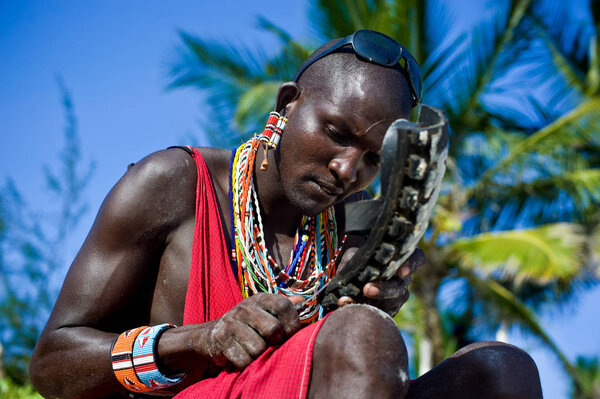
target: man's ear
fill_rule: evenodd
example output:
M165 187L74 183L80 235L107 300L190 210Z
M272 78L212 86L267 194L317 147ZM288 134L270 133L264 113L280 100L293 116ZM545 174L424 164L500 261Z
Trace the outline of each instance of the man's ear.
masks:
M276 99L276 106L275 110L280 113L292 102L297 99L300 93L300 89L296 83L291 81L283 83L279 88Z

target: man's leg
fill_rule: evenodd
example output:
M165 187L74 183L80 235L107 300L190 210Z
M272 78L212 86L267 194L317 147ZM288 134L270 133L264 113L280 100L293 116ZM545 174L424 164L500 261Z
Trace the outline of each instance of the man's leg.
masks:
M405 345L397 327L391 318L376 308L365 305L348 305L330 314L319 331L315 342L308 398L331 398L335 397L346 398L404 398L408 388L407 354Z
M537 368L532 358L524 351L514 346L497 342L479 342L463 348L431 370L411 383L407 398L411 399L428 398L459 398L463 399L478 398L498 399L502 398L521 399L531 399L542 398L542 392Z

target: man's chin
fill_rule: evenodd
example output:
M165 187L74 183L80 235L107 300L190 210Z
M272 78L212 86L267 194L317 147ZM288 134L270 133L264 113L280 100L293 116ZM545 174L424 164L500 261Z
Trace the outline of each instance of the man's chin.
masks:
M314 217L316 216L334 204L331 200L326 202L316 200L308 196L304 196L303 198L299 200L294 202L295 207L304 215L310 217Z
M333 195L322 189L319 185L312 181L309 181L304 184L294 187L289 193L290 204L305 216L314 217L331 206L341 201L341 196Z

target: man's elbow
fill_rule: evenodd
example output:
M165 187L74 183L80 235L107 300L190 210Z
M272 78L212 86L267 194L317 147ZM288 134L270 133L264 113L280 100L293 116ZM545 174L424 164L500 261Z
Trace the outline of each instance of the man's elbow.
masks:
M30 362L29 369L29 377L31 382L34 387L42 396L47 397L44 393L43 380L44 382L43 373L44 367L42 366L43 362L39 353L38 346L37 344L35 349Z
M52 384L51 382L56 379L50 375L52 371L56 369L57 365L52 363L50 359L52 357L49 352L45 347L46 346L41 339L36 345L29 366L29 376L32 384L39 394L46 398L62 397L56 391L56 380Z

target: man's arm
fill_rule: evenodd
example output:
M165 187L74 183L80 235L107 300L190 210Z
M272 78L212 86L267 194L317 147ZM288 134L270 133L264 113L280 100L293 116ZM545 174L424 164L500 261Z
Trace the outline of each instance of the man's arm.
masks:
M125 330L150 324L152 300L162 254L179 227L194 219L196 179L196 169L192 159L182 150L168 150L153 154L132 167L111 191L105 200L90 232L69 271L54 309L36 347L31 365L31 379L40 393L48 397L105 397L125 390L114 377L110 360L110 348L116 337ZM297 329L297 314L288 299L266 295L244 301L218 320L200 325L192 325L166 331L159 340L158 358L171 371L185 371L194 366L203 370L209 365L222 365L228 362L242 368L266 349L267 345L278 343ZM172 294L185 296L189 265L179 265L185 272L174 285ZM178 309L174 314L160 315L161 321L182 320L183 309Z
M123 390L113 375L109 357L111 345L117 335L128 329L148 324L152 291L160 263L161 253L174 229L189 217L187 210L189 201L194 201L194 183L191 189L185 185L195 181L195 170L186 166L184 151L162 151L146 158L131 168L114 187L104 201L90 232L70 268L53 311L36 347L31 365L31 378L38 391L46 396L75 397L100 397ZM173 207L174 193L180 194ZM173 173L178 179L170 178Z

